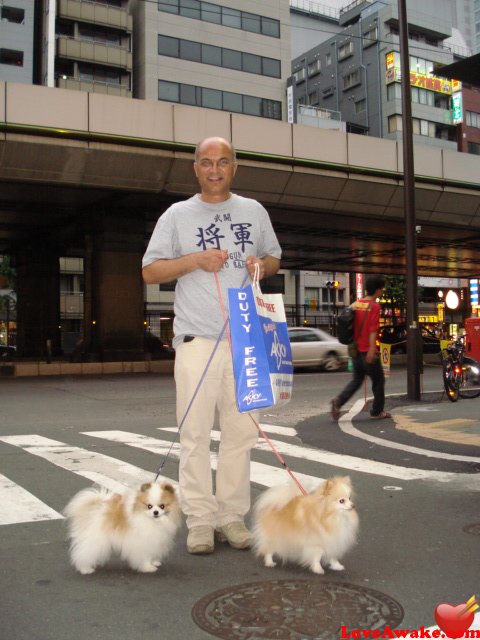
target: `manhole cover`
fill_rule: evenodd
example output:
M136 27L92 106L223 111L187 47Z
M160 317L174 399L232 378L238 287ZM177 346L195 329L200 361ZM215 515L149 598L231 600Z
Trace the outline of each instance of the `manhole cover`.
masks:
M480 536L480 522L478 523L473 523L466 525L463 527L463 531L470 534Z
M212 593L199 600L192 609L192 617L197 625L214 636L226 639L311 640L338 640L343 624L349 629L377 629L381 631L388 625L393 628L399 625L403 618L404 613L401 605L387 595L374 590L346 583L322 582L315 580L276 580L232 586Z

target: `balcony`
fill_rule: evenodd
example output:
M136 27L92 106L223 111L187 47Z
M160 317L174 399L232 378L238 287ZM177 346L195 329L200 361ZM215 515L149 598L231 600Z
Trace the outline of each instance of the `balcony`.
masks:
M60 88L90 92L130 98L132 97L132 91L126 86L95 81L86 81L71 77L60 76L57 80L56 86Z
M77 21L99 24L124 30L131 33L133 24L132 20L132 16L128 14L126 8L121 8L89 2L82 0L59 0L57 17L62 18L66 18Z
M131 72L132 68L132 53L125 48L86 41L64 36L57 36L57 56L63 58L96 64L100 64L115 67L119 67L127 71Z

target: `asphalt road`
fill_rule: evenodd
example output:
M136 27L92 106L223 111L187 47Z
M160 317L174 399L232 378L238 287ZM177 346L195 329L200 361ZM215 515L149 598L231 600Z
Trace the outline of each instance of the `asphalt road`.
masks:
M349 373L296 373L294 400L286 407L264 411L261 422L293 471L306 482L340 473L352 476L361 526L358 543L345 560L346 572L316 576L291 564L267 570L253 554L220 546L212 556L192 557L185 551L185 528L180 533L174 553L154 576L134 573L117 561L89 576L79 576L68 563L66 532L61 511L72 495L95 479L121 483L150 477L156 471L175 432L174 384L170 376L147 375L0 380L0 640L191 640L216 637L192 619L192 608L215 591L252 583L269 583L276 580L314 581L315 589L333 588L351 595L350 612L367 607L361 597L370 589L394 600L403 612L400 627L411 629L434 625L434 608L443 602L457 605L479 591L479 533L468 533L468 525L480 525L480 485L480 433L476 401L442 402L438 393L417 404L392 400L395 421L369 421L361 408L362 392L346 408L353 411L337 426L328 417L329 400L349 377ZM332 610L316 604L314 610L301 613L319 631L286 632L244 632L241 627L222 638L337 638L340 633L322 630ZM264 442L252 455L252 495L253 499L267 486L289 479ZM405 369L394 369L386 387L389 393L406 393ZM440 391L441 383L439 368L426 368L423 385L426 391ZM460 442L438 439L440 422L450 432L460 420ZM176 448L164 467L164 476L177 479Z

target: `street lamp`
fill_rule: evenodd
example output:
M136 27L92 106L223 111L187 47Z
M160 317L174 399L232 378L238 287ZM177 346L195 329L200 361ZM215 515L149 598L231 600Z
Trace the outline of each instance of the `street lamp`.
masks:
M412 119L411 104L410 67L408 43L408 24L406 12L406 0L398 0L399 28L399 35L401 67L403 143L404 201L406 262L407 299L407 395L410 400L420 400L420 381L422 369L422 362L419 337L418 315L417 276L417 258L415 212L415 188Z

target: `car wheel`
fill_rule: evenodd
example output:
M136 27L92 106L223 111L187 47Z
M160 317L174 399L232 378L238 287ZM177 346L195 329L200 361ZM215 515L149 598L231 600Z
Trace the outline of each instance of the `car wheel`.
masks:
M323 365L323 368L327 371L335 371L339 370L341 366L341 362L337 354L333 352L326 355Z

